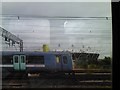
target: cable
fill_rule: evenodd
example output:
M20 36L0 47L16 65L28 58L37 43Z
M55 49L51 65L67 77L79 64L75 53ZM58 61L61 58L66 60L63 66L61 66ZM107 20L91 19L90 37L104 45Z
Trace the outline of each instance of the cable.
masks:
M15 17L17 20L19 16L20 20L22 18L27 18L25 19L30 18L39 19L37 18L42 19L40 18L45 19L56 20L60 19L58 20L62 19L61 20L63 19L64 20L69 20L67 19L72 20L77 20L82 19L86 20L91 19L103 19L108 20L112 18L110 17L67 17L55 16L51 17L47 16L34 16L22 15L10 14L12 15L8 14L4 14L0 15L2 17L11 17L9 18L14 17Z

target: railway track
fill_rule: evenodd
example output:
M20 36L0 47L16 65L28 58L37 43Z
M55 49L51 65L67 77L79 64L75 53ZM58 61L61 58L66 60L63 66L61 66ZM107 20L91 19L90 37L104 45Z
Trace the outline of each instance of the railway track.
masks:
M3 90L5 88L28 88L29 86L29 81L26 79L10 79L12 80L9 79L2 82L2 86Z
M29 86L29 82L28 78L24 77L24 75L20 76L18 74L14 74L14 75L11 74L9 75L5 78L2 79L2 86L3 90L5 88L27 88Z
M112 88L112 85L111 74L104 74L106 73L102 74L101 73L99 74L88 74L82 73L78 73L74 76L75 75L43 75L31 76L27 78L10 78L10 77L6 79L3 80L3 85L2 83L3 88Z
M4 84L3 83L3 87L2 85L3 89L6 88L50 88L48 87L55 88L66 88L64 87L73 88L71 87L75 88L73 87L80 88L90 88L88 87L95 88L104 88L102 87L107 88L111 88L112 86L112 82L110 81L72 81L66 80L68 81L62 80L57 79L55 80L56 79L52 80L51 79L39 80L32 79L29 81L33 81L28 84L25 80L24 82L16 80L12 81L14 80L10 81L9 85L8 83Z
M111 73L113 71L110 69L80 69L74 68L72 71L72 72L77 73Z

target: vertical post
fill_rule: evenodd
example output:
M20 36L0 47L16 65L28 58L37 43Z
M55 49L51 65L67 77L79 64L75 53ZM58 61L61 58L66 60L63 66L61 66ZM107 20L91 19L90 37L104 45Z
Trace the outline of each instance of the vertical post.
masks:
M23 42L24 41L20 40L20 52L24 51L23 50Z

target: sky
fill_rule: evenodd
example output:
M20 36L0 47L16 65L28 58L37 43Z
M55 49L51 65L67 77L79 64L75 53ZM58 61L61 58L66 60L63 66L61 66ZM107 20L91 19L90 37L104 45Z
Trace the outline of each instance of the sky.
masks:
M100 54L99 58L103 58L105 56L112 56L112 20L106 20L106 18L99 18L95 19L91 18L83 19L84 18L77 19L74 17L111 17L111 7L110 3L90 2L82 3L84 2L76 3L24 3L18 3L12 2L14 3L2 3L2 15L3 13L2 20L2 27L9 31L23 40L24 44L24 50L31 50L35 51L38 50L42 50L42 45L44 44L48 44L51 50L59 49L60 50L68 50L72 49L75 51L95 52L100 53ZM6 45L4 43L3 47L8 50L8 48L14 50L16 48L11 46L10 48ZM17 15L18 17L19 15L19 21L18 19ZM63 18L61 20L60 16L61 17Z
M111 15L111 7L110 2L46 2L48 3L44 2L3 2L2 5L2 14L7 14L23 16L36 16L34 17L38 16L42 16L40 17L44 16L53 17L57 16L62 17L102 17L106 16L110 17Z

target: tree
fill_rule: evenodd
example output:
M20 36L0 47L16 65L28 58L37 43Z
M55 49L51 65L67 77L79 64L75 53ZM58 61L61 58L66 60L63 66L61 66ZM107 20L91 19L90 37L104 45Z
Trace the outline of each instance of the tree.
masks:
M106 57L105 55L105 58L100 60L99 62L100 66L103 66L105 68L110 68L112 63L112 59L110 57Z

